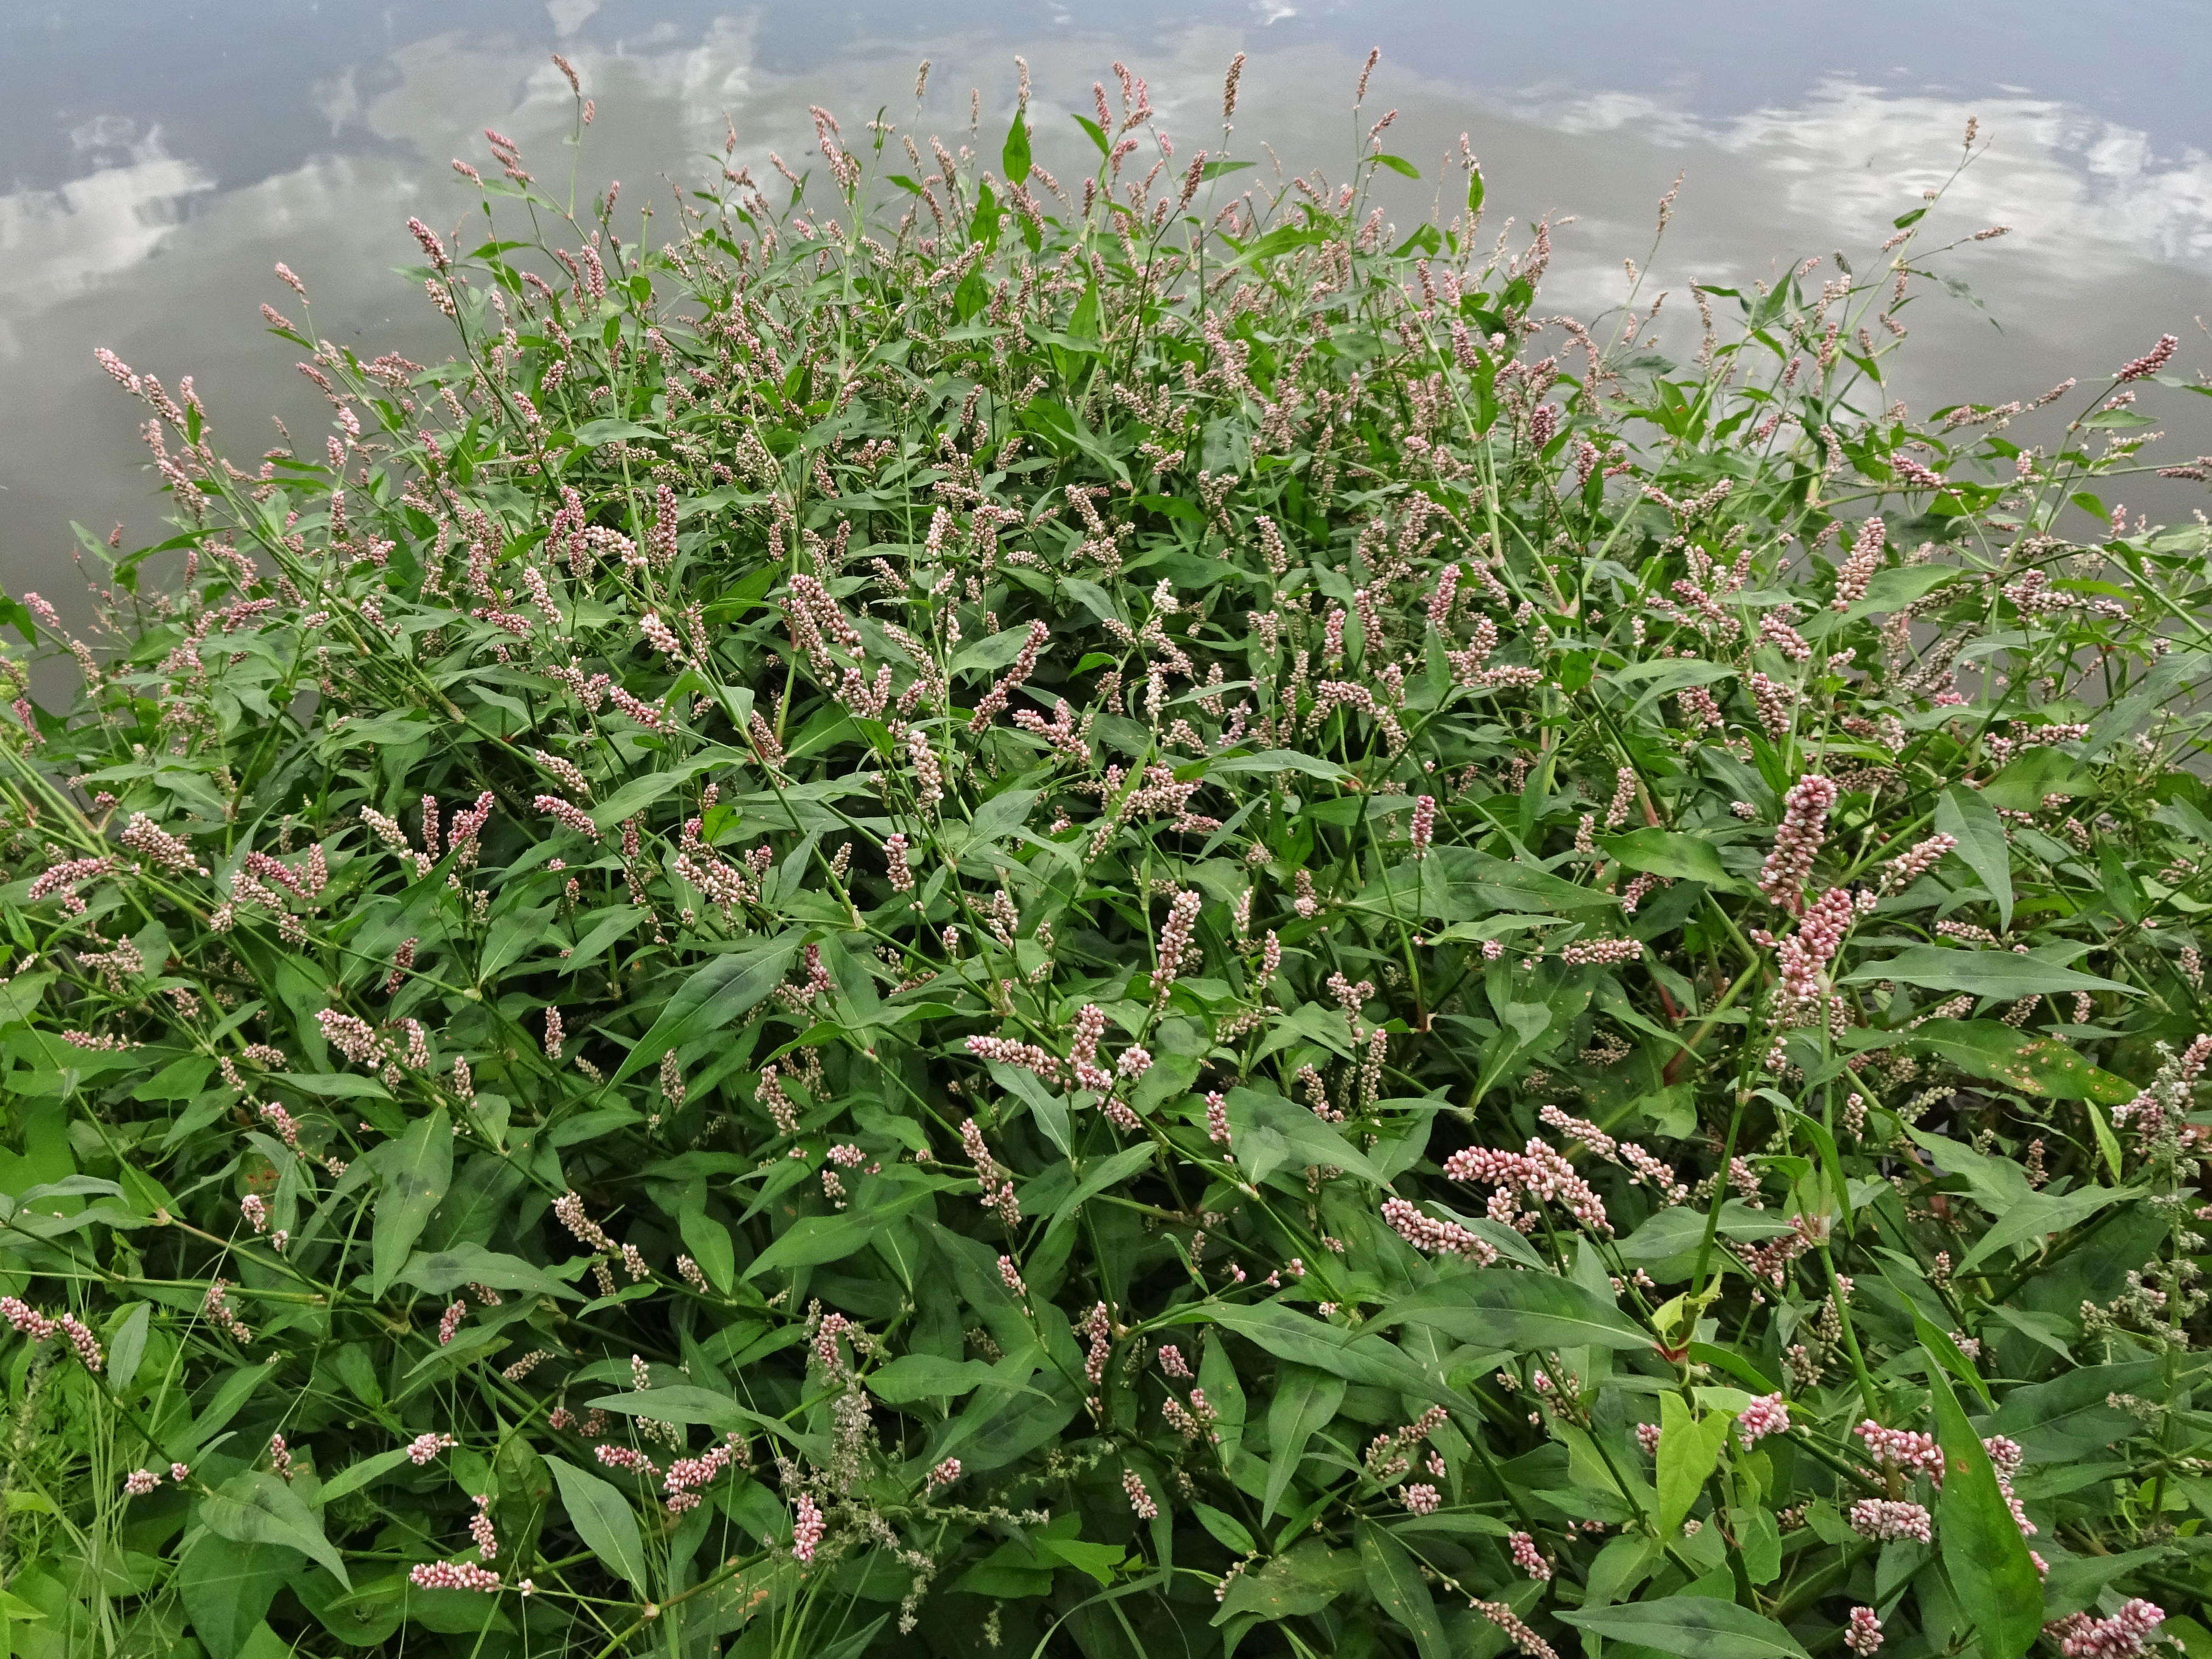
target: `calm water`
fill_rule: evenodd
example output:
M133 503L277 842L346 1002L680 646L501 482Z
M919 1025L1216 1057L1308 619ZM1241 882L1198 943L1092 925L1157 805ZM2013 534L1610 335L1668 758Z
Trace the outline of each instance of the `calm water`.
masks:
M1883 0L1832 13L1729 0L1580 0L1498 7L1455 0L1077 5L980 0L955 8L781 1L746 10L679 0L351 4L11 0L0 15L0 584L73 599L71 522L148 538L159 525L131 403L92 364L100 343L169 381L191 373L238 460L274 441L273 414L312 443L323 407L290 367L298 354L261 331L259 301L291 301L269 273L283 258L311 284L319 331L363 349L443 354L438 319L391 268L414 258L406 216L452 225L470 208L448 158L483 161L483 126L518 138L542 181L567 177L568 95L547 54L569 55L599 105L579 176L587 189L618 177L630 201L699 175L732 125L746 155L805 150L806 105L823 102L854 125L881 106L909 109L915 61L933 59L929 117L948 139L966 136L970 87L981 88L985 152L994 157L1013 97L1012 54L1026 55L1036 76L1041 161L1075 164L1075 128L1048 112L1081 107L1116 58L1149 78L1164 125L1193 146L1213 143L1222 67L1236 50L1249 52L1237 137L1247 155L1267 138L1291 167L1339 162L1351 149L1350 89L1367 47L1383 48L1369 111L1401 110L1393 147L1425 169L1466 131L1490 179L1490 225L1564 218L1551 301L1590 313L1618 301L1623 256L1646 257L1656 198L1687 174L1657 276L1678 292L1687 278L1738 283L1840 246L1863 268L1891 219L1951 169L1970 113L1995 142L1948 198L1954 228L2016 228L1949 263L1988 307L1917 306L1906 392L1944 402L2033 394L2064 374L2102 375L2167 329L2185 337L2179 369L2212 370L2212 15L2198 0L2011 4ZM2212 400L2163 417L2179 449L2212 451ZM2138 504L2178 517L2203 495L2141 491ZM1400 222L1426 204L1409 186Z

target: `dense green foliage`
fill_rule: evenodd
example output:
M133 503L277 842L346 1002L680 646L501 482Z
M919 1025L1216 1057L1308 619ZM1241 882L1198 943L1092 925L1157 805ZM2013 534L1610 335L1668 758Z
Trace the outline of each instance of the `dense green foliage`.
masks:
M2052 408L1905 411L1883 382L1937 250L1919 204L1877 257L1807 261L1770 288L1703 290L1681 362L1652 343L1652 297L1586 329L1539 307L1548 234L1490 249L1470 156L1463 214L1403 236L1374 202L1386 119L1350 175L1236 195L1245 164L1168 146L1130 79L1086 116L1099 170L1066 191L1031 161L1026 94L997 163L821 118L804 189L730 169L635 241L534 185L503 140L477 246L417 230L453 361L363 360L272 311L335 421L246 471L218 455L191 392L107 362L148 409L176 533L106 561L97 646L33 595L0 615L82 681L65 707L20 701L0 747L6 1462L0 1615L19 1655L1333 1655L1945 1653L2136 1652L2156 1616L2203 1654L2208 1419L2195 1408L2204 914L2212 830L2189 696L2212 667L2203 532L2132 521L2091 492L2133 472L2172 344Z

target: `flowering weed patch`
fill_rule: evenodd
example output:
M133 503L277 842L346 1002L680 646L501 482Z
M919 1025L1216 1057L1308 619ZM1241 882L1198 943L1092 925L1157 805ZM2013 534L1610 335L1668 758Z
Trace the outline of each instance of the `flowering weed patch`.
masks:
M2199 1143L2212 804L2192 763L2211 653L2202 525L2160 529L2095 493L2151 467L2137 394L2172 387L2170 337L2096 386L1914 418L1883 381L1941 254L1920 203L1879 252L1809 260L1762 288L1697 289L1692 358L1662 356L1648 296L1585 326L1541 305L1549 231L1489 241L1470 155L1444 222L1388 228L1373 182L1412 171L1376 120L1349 175L1255 186L1227 150L1234 68L1218 148L1170 141L1130 74L1081 116L1097 171L1065 185L1033 161L1028 91L995 159L819 112L809 173L724 171L626 234L614 191L579 216L496 134L480 232L416 227L420 283L457 331L451 362L362 358L316 334L300 279L268 319L331 403L332 426L240 466L217 451L198 399L118 361L176 514L167 542L103 557L94 642L33 594L0 607L33 650L76 657L74 699L40 708L15 661L0 763L5 1534L1 1625L20 1655L1036 1655L2130 1654L2177 1636L2206 1650Z

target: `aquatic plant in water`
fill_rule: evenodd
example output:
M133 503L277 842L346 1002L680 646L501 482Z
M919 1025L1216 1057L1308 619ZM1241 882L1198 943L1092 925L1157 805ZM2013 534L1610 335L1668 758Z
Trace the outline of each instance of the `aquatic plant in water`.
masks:
M495 133L480 231L412 227L455 356L428 366L325 341L293 272L267 319L331 403L331 428L241 465L220 452L193 389L102 358L146 416L174 533L100 558L91 635L28 593L0 617L77 683L42 702L11 659L0 787L7 1497L2 1615L20 1653L1486 1654L2124 1653L2203 1632L2202 1205L2203 954L2212 805L2194 769L2208 651L2204 526L2155 526L2100 493L2138 475L2175 344L2032 404L1907 410L1885 382L1940 255L1924 200L1877 252L1805 261L1768 287L1694 289L1693 357L1664 355L1644 293L1588 325L1541 306L1550 230L1489 240L1475 158L1462 155L1448 222L1386 225L1387 114L1345 173L1268 185L1229 148L1239 58L1213 143L1173 143L1127 70L1079 116L1097 166L1063 182L1034 161L1027 83L998 157L818 112L807 169L725 167L630 232L613 191L575 213Z

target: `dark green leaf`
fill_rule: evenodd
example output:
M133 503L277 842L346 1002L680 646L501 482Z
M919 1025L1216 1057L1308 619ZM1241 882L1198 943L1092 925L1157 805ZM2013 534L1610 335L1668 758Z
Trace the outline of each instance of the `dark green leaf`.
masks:
M1358 1547L1369 1588L1387 1615L1413 1635L1420 1659L1449 1659L1449 1650L1429 1588L1413 1557L1394 1536L1364 1519L1357 1528Z
M558 1486L563 1508L579 1536L606 1567L643 1595L647 1589L647 1560L635 1515L629 1501L611 1484L562 1459L550 1455L544 1458Z
M1435 1327L1465 1342L1527 1351L1583 1346L1626 1350L1649 1349L1654 1336L1583 1285L1554 1275L1497 1267L1453 1274L1388 1304L1368 1322L1371 1330L1408 1321Z
M1886 979L1942 991L1961 992L1984 998L2013 1000L2027 996L2067 994L2081 991L2112 991L2132 996L2142 994L2136 988L2064 968L2035 957L1999 950L1976 951L1923 945L1912 946L1886 960L1869 963L1844 976L1844 983L1861 983Z
M1978 793L1955 787L1946 791L1937 800L1935 818L1936 830L1957 839L1956 854L1975 873L1998 906L2001 928L2009 928L2014 897L2010 872L2012 854L2002 820Z
M1939 1500L1937 1537L1950 1583L1989 1659L2020 1659L2036 1641L2044 1622L2041 1582L2020 1528L2008 1510L1987 1452L1966 1418L1942 1366L1931 1361L1927 1376L1933 1393L1936 1437L1944 1456L1945 1474Z
M386 1144L378 1161L383 1185L375 1207L371 1253L372 1268L371 1297L380 1297L404 1267L415 1243L447 1191L452 1177L453 1136L446 1109L440 1106L416 1121L398 1141Z
M301 1553L319 1563L349 1589L351 1584L343 1558L326 1539L320 1521L286 1481L267 1472L248 1471L232 1477L222 1487L202 1497L198 1508L199 1517L218 1535L240 1544L278 1546Z
M1805 1650L1781 1625L1732 1602L1703 1595L1679 1594L1661 1600L1559 1613L1562 1620L1607 1638L1692 1659L1808 1659Z

